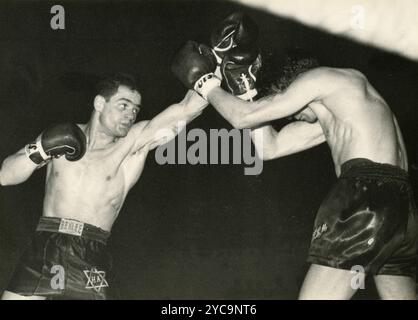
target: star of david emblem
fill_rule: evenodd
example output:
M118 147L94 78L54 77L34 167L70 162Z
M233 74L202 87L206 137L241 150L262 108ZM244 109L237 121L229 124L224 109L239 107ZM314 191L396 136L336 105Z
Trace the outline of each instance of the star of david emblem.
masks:
M89 270L85 270L83 271L85 275L87 278L87 282L86 289L94 289L96 292L100 292L101 288L108 287L110 287L109 286L105 278L105 271L99 271L94 267L93 267Z

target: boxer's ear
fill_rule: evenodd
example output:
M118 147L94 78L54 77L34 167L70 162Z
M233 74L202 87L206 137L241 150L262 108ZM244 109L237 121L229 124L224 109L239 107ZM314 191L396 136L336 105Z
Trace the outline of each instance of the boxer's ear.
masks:
M106 101L104 97L100 95L97 95L94 100L94 107L96 111L101 112L103 110L105 102Z

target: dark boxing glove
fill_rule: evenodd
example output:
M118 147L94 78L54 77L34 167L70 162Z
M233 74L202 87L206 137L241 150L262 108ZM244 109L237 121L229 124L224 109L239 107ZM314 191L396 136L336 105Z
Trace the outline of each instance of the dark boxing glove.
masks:
M237 12L230 15L221 22L213 31L211 35L211 44L215 55L217 59L217 63L221 64L223 57L232 49L236 47L250 45L255 46L257 41L259 32L257 24L248 16L240 12Z
M201 95L205 99L207 99L207 94L215 87L220 86L221 80L213 74L216 68L216 60L210 48L204 45L200 45L193 41L188 41L177 53L174 58L171 66L171 70L178 79L189 89L193 89Z
M262 63L261 57L256 47L246 47L242 46L231 50L224 58L221 67L221 71L224 82L223 80L222 86L235 96L243 100L252 100L257 95L256 82Z
M28 144L25 149L27 155L36 165L43 165L53 158L57 158L64 155L67 160L72 161L76 161L82 158L86 151L86 138L83 132L76 124L68 123L64 123L62 124L54 125L44 130L34 143Z

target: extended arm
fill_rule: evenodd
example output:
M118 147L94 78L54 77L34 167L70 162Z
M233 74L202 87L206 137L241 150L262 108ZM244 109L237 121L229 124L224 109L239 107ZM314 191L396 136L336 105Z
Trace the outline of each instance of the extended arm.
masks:
M7 185L13 185L21 183L27 180L37 168L42 167L54 158L60 157L64 155L68 161L76 161L80 159L84 156L86 149L86 139L84 133L76 124L68 123L53 125L43 131L34 142L27 145L16 153L8 157L3 161L0 173L0 184L4 186Z
M9 185L15 185L23 182L27 180L37 168L37 165L28 158L25 152L24 147L16 153L7 157L3 162L0 171L0 185L4 186Z
M285 126L278 132L271 126L266 126L254 130L252 134L254 143L258 154L264 160L269 160L293 154L313 147L322 143L326 140L319 122L311 123L300 121L295 121ZM262 140L256 137L257 133L262 135Z
M134 152L142 148L147 145L151 149L167 142L174 138L176 134L183 129L185 125L200 115L208 104L205 100L200 97L196 92L189 90L181 102L171 105L151 120L145 123L139 123L136 127L132 128L134 134L135 142L132 151Z
M283 118L294 114L306 107L309 103L321 98L322 94L321 89L316 76L316 71L311 71L302 75L294 81L284 93L275 95L272 99L249 102L241 100L237 98L218 87L211 90L208 95L208 100L220 114L236 128L251 128L273 120Z

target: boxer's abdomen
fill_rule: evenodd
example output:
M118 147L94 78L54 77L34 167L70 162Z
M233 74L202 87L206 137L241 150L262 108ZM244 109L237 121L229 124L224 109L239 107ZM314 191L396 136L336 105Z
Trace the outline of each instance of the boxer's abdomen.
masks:
M75 163L70 163L62 158L54 162L47 178L45 199L44 200L44 215L48 216L75 219L101 228L109 232L118 214L126 195L124 174L120 169L113 168L109 163L97 161L93 163L85 161L79 161Z

